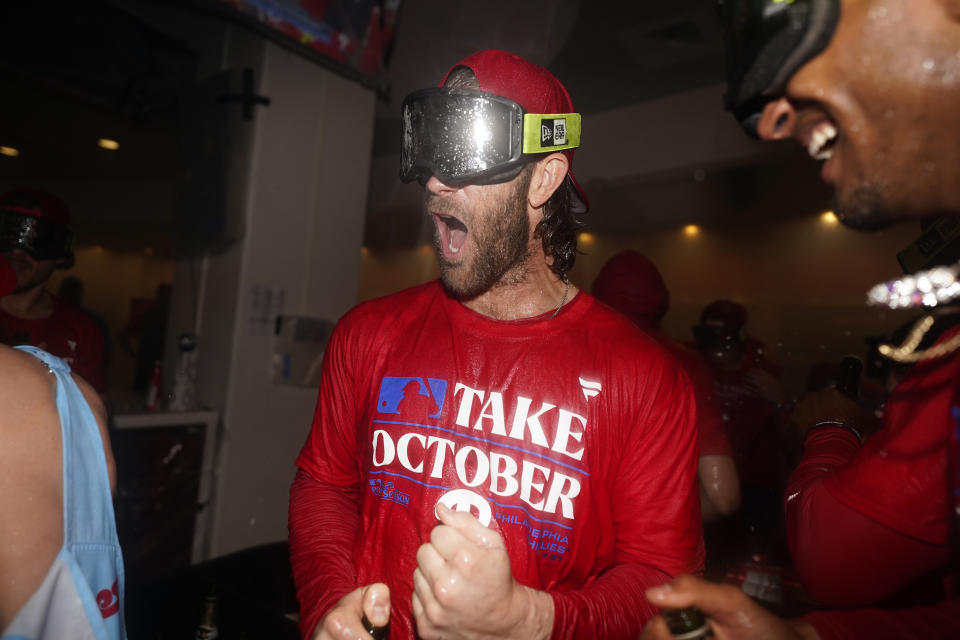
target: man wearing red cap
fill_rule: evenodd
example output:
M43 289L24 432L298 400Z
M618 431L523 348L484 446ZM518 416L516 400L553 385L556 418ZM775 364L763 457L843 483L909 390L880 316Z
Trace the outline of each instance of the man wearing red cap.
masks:
M34 189L19 189L0 196L0 252L11 264L16 274L16 285L11 293L0 299L0 342L9 345L33 345L62 358L101 394L106 392L104 365L105 337L94 319L87 313L48 292L44 287L56 268L69 268L73 264L71 220L68 208L62 200L50 194Z
M627 320L571 285L566 275L575 260L578 213L586 212L586 201L572 174L573 149L580 144L580 120L564 87L547 70L504 51L480 51L453 66L439 87L415 92L403 101L401 178L425 186L425 210L434 225L441 279L359 306L342 318L328 344L313 427L300 456L290 504L290 546L305 638L359 638L387 623L393 638L633 638L654 612L642 598L643 588L681 571L700 571L703 556L696 488L697 447L692 393L686 376L661 347Z

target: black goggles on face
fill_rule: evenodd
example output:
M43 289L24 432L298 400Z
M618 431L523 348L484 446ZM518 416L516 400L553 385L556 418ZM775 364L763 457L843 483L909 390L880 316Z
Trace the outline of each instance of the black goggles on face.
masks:
M432 175L451 187L469 184L490 184L507 181L516 176L525 164L540 154L576 148L580 144L581 115L575 113L553 114L527 114L518 103L494 94L460 89L432 88L418 91L407 96L402 105L401 180L406 183L416 180L424 184Z
M700 324L693 327L694 338L697 345L703 349L714 351L729 351L744 342L745 336L742 330L732 330L724 328L712 327Z
M806 63L815 57L827 47L835 31L840 12L839 0L717 0L717 8L721 22L726 53L728 84L724 104L750 136L757 137L757 126L765 104L782 95L791 76Z
M47 260L64 258L70 254L73 233L64 225L9 210L0 210L0 253L20 249L36 260Z

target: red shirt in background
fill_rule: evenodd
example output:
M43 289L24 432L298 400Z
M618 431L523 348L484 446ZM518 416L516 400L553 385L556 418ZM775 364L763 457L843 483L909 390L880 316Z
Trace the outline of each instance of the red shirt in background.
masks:
M780 409L773 403L758 395L748 382L748 374L754 369L761 369L776 378L780 378L780 367L765 357L760 343L748 338L743 345L743 355L739 366L732 369L706 362L713 383L714 399L719 408L733 452L742 484L771 489L782 487L788 470L785 449L779 430Z
M647 333L656 339L675 357L689 377L694 391L696 403L699 452L700 457L711 455L733 456L733 452L722 416L716 400L710 371L706 361L698 351L683 344L658 331L647 329Z
M788 537L796 568L812 597L830 606L855 607L906 597L916 600L918 588L933 580L942 583L949 570L951 521L955 517L949 461L956 445L950 433L957 428L960 411L960 351L916 365L892 393L884 409L883 427L860 448L855 437L844 429L824 427L809 434L802 461L790 478L786 500ZM862 610L813 614L808 618L824 639L858 637L960 638L960 602L953 598L930 607L890 612ZM960 332L960 327L944 334L938 342L946 341ZM934 594L943 597L943 588Z
M0 342L12 346L27 344L40 348L65 360L74 372L83 378L101 394L106 393L105 367L105 336L94 318L84 311L49 293L53 307L50 317L38 319L24 319L11 315L0 308Z

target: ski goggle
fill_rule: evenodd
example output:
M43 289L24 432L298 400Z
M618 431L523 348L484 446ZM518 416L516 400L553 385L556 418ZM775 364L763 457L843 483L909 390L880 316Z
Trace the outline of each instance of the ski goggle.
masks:
M68 227L51 221L7 210L0 209L0 252L8 252L19 248L36 260L47 260L64 258L70 254L72 239L72 233Z
M757 125L764 108L769 101L782 95L791 76L805 64L824 50L833 36L840 13L839 0L717 0L717 8L721 22L725 46L728 81L725 104L748 134L757 138Z
M741 344L746 339L743 330L732 330L728 328L717 327L713 327L706 325L700 324L693 327L693 332L695 341L698 346L704 349L712 351L729 351Z
M534 155L577 148L580 143L581 117L578 113L544 114L527 114L518 103L494 94L460 89L430 88L411 93L402 104L401 181L406 182L417 180L424 184L432 175L451 187L472 184L491 184L511 180Z

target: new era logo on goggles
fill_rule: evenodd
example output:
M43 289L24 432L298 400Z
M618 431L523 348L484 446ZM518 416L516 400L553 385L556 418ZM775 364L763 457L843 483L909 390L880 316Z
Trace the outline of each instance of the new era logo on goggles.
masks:
M406 182L417 180L424 183L433 175L446 185L490 184L511 180L534 155L576 148L580 145L581 115L576 113L552 114L528 114L514 101L489 93L459 89L431 88L411 93L402 104L401 181Z
M70 252L73 234L66 226L47 220L0 208L0 253L20 249L36 260L64 259Z

